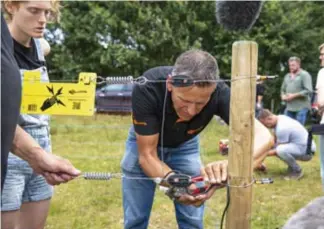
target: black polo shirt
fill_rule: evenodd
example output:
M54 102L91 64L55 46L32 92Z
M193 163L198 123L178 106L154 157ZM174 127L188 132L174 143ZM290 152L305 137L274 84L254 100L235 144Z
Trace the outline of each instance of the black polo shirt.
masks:
M161 133L163 114L165 114L163 144L166 147L176 147L192 138L201 132L215 115L219 116L227 123L229 123L230 91L229 87L223 82L218 82L215 90L212 95L210 100L202 110L202 111L189 121L179 121L179 118L173 106L170 92L166 91L166 83L156 82L158 83L149 82L143 85L135 85L132 95L133 123L136 133L140 135L151 135ZM143 74L148 80L166 80L167 76L172 72L173 66L164 66L150 69Z

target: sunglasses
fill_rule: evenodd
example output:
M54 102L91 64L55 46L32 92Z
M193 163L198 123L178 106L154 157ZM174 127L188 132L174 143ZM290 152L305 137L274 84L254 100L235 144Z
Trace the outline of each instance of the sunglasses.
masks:
M216 80L195 80L191 77L186 75L176 75L171 77L171 84L176 87L187 87L195 85L204 86L205 86L216 83Z

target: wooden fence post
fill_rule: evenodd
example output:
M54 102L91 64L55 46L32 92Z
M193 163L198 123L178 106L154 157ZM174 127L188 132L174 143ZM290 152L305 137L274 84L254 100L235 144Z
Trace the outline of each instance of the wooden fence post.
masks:
M226 218L226 229L250 229L252 199L253 167L252 158L254 142L254 123L256 92L256 84L257 66L258 52L257 43L249 41L238 41L233 44L232 49L232 76L231 91L230 114L230 127L229 160L229 177L228 177L230 197L230 203Z

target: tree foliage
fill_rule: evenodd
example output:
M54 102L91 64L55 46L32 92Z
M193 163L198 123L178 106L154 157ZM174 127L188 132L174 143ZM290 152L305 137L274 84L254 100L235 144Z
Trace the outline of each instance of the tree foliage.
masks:
M258 20L250 32L228 32L215 22L215 4L211 1L169 1L163 2L129 1L125 2L113 1L106 2L82 1L68 1L63 3L61 23L50 25L47 37L50 41L52 48L52 52L48 59L49 68L52 79L75 79L80 71L86 71L95 72L99 75L104 76L129 75L138 76L151 67L162 65L172 65L179 54L191 48L200 48L209 52L217 58L222 77L230 78L232 43L238 40L252 40L257 42L259 46L258 74L276 74L281 75L280 79L265 83L267 88L265 99L267 106L270 99L274 98L279 102L279 90L283 76L287 71L287 59L294 54L302 59L302 67L311 73L314 84L318 67L318 45L323 43L324 31L323 27L324 17L324 2L286 2L272 1L266 2Z

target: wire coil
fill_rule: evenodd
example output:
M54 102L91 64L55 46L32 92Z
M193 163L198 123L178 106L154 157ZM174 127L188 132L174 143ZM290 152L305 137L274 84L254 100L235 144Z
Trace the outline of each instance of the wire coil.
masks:
M134 80L133 81L133 76L118 76L108 77L104 77L98 76L97 78L101 80L102 81L98 84L104 84L102 83L107 84L132 84Z
M122 174L117 173L113 173L97 172L87 172L83 173L83 178L87 180L109 180L113 178L118 178L122 177Z
M164 83L167 81L166 79L162 80L150 80L148 79L144 76L140 76L136 78L132 76L116 76L106 77L98 76L97 79L102 81L96 83L99 84L134 84L143 85L149 82L150 83ZM278 75L258 75L254 77L248 76L244 76L238 79L226 79L206 80L197 80L194 82L221 82L219 81L227 82L231 82L239 80L251 78L255 78L259 81L263 81L269 79L274 79L278 77Z

